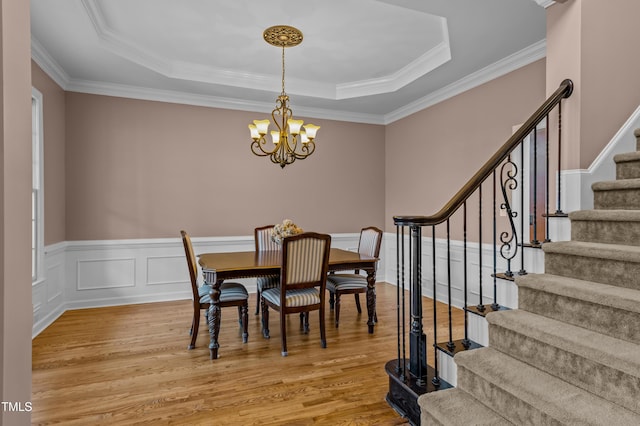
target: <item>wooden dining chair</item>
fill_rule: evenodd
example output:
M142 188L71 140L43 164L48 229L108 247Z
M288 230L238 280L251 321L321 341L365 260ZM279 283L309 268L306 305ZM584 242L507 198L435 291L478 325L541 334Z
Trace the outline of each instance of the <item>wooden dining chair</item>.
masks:
M282 356L287 356L286 329L286 314L301 313L305 333L309 333L309 312L315 310L319 311L321 347L326 349L325 320L325 289L327 276L331 239L330 235L308 232L284 238L282 244L282 259L279 288L273 288L262 291L261 298L263 337L269 338L269 307L280 312L280 328L281 334Z
M254 228L254 234L255 250L257 253L263 251L280 251L281 246L271 239L271 235L274 225L267 225L265 226ZM261 294L263 290L279 287L280 281L279 275L271 275L273 276L258 277L256 281L257 294L255 315L258 315L260 311L261 299Z
M190 237L184 230L180 230L181 234L186 256L190 276L193 302L193 314L192 323L190 331L191 339L188 349L194 349L199 329L201 310L205 310L205 317L208 323L208 311L211 301L210 292L212 287L207 283L198 286L198 279L197 265ZM242 333L243 343L247 343L248 337L248 292L244 285L236 282L222 282L220 289L220 307L236 306L238 310L239 321L242 328Z
M336 329L339 325L341 295L346 294L354 294L358 314L362 312L359 297L359 293L366 293L368 285L366 276L361 275L357 269L353 273L329 274L326 287L330 294L330 309L334 310L335 322ZM379 229L375 227L366 227L361 230L358 249L359 253L378 258L381 245L383 232ZM378 316L374 314L374 319Z

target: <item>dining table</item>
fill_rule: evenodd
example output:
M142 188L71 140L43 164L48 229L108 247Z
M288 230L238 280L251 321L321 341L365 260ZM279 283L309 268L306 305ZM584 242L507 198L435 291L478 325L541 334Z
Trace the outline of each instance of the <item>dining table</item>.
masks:
M220 299L220 286L225 280L279 275L282 261L282 253L279 249L269 251L252 251L203 253L198 256L198 262L202 269L204 281L213 287L210 292L211 301L207 315L210 338L209 350L211 359L217 359L219 346L218 340L221 316ZM367 290L366 294L368 319L368 332L373 334L376 315L376 302L375 287L377 258L356 252L337 248L330 248L328 271L331 272L361 270L367 273Z

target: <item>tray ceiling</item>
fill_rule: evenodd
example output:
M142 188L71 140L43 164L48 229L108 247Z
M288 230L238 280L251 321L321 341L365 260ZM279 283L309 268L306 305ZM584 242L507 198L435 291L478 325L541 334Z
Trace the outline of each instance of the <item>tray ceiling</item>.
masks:
M257 111L270 111L281 88L281 49L268 44L262 38L263 30L272 25L290 25L299 28L305 36L301 45L285 49L286 68L286 90L298 115L376 123L387 123L543 57L546 25L544 8L532 0L308 0L303 2L243 0L226 1L214 0L31 0L33 59L66 90Z

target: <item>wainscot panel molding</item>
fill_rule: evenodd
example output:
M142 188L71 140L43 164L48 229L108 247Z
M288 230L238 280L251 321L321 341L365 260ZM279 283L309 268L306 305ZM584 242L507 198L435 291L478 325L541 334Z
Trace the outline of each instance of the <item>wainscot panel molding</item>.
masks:
M188 272L182 242L179 238L93 241L71 241L58 243L45 247L45 278L33 283L32 294L34 323L32 337L36 336L67 310L118 305L190 299L191 295ZM254 251L253 235L232 237L193 237L192 242L196 254L208 252ZM359 233L332 234L332 247L356 251L358 246ZM255 278L238 280L244 284L251 293L256 291ZM382 256L378 267L379 281L384 280L385 274L384 260ZM250 303L255 303L254 297Z
M493 304L494 285L493 270L493 244L480 245L476 242L467 242L467 258L468 262L467 277L468 298L466 303L470 306L478 304L480 292L480 254L482 257L482 282L483 304ZM451 299L451 305L460 308L464 307L464 271L463 267L464 245L462 241L450 240L450 246L452 294ZM447 286L448 282L446 262L447 258L447 240L436 238L436 292L437 300L444 303L448 303L448 297ZM432 241L431 237L422 237L421 242L422 248L422 274L421 278L422 296L433 298L433 277L432 266L433 262ZM398 281L398 272L396 252L396 234L386 233L384 246L385 272L384 281L396 285ZM517 295L517 286L512 282L497 278L497 304L511 308L517 308L518 304ZM527 271L531 273L543 271L544 264L542 251L538 249L525 249L525 263ZM404 266L405 276L404 288L408 291L410 287L410 266L408 257ZM499 256L496 260L498 272L504 272L506 268L506 261ZM519 255L512 262L511 269L516 272L520 270ZM405 235L406 245L410 236ZM377 277L382 281L382 275Z

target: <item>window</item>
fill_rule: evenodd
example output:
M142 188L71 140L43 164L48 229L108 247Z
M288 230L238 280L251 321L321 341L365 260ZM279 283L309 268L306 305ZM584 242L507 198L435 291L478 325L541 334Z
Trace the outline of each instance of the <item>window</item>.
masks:
M43 215L43 143L42 94L34 88L32 91L32 283L43 279L44 240L43 227L44 220Z

